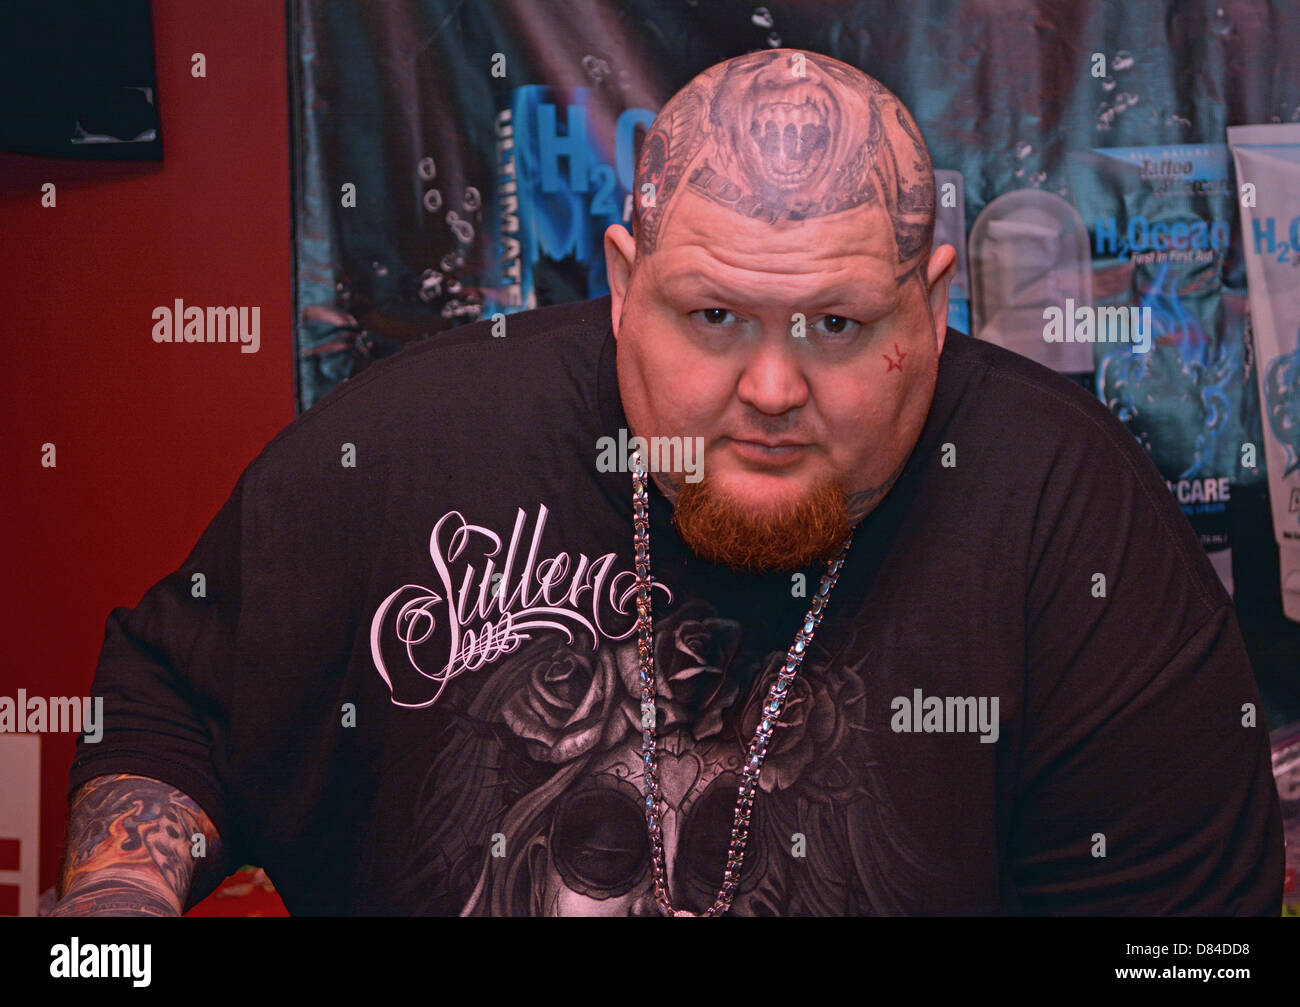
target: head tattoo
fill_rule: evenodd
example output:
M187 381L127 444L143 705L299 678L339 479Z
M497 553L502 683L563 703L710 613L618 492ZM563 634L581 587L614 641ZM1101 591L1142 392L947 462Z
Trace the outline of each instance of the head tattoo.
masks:
M901 284L926 262L933 238L935 190L931 160L915 122L899 100L880 83L850 65L828 57L800 50L778 49L734 58L702 72L670 99L653 122L641 148L636 172L634 229L638 257L655 252L664 227L684 190L772 226L838 213L862 205L879 205L890 217L897 253L896 281Z

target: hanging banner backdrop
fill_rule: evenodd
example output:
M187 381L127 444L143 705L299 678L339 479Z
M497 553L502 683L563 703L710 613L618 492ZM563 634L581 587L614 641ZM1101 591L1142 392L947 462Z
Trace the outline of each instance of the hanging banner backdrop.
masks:
M878 78L912 110L932 153L940 202L936 241L953 243L961 254L949 324L1009 347L1073 377L1105 401L1151 454L1236 600L1264 688L1265 667L1300 667L1300 627L1281 618L1237 187L1225 131L1230 124L1300 122L1300 11L1288 0L1028 0L967 2L871 0L752 4L696 0L499 0L393 0L365 5L298 0L292 4L297 282L297 407L303 411L348 377L415 340L472 320L607 294L601 235L610 224L631 222L634 167L646 130L664 101L702 69L732 56L769 47L803 48L835 57ZM1133 321L1130 342L1093 342L1082 329L1093 307ZM1299 386L1275 401L1275 435L1300 437ZM1087 318L1060 317L1057 340L1045 328L1045 308L1089 305Z

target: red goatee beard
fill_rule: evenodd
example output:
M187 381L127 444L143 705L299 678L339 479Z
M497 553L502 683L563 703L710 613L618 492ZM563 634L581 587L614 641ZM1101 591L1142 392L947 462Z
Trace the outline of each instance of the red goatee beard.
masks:
M771 511L757 511L719 492L707 477L700 481L683 483L676 497L672 523L685 543L703 559L742 572L793 571L834 558L850 531L847 494L834 479L823 482L793 503Z

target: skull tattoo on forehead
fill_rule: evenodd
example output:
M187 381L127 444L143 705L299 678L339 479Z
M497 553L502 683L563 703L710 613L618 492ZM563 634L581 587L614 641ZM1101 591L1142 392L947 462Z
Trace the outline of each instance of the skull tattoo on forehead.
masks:
M643 195L652 184L653 200L638 199L634 223L639 254L652 254L682 187L744 216L774 224L834 214L861 205L880 205L890 215L897 251L896 281L901 284L921 266L932 241L935 203L933 172L926 146L906 109L883 85L849 65L823 56L794 50L776 50L734 58L699 75L672 98L656 118L641 148L635 188Z

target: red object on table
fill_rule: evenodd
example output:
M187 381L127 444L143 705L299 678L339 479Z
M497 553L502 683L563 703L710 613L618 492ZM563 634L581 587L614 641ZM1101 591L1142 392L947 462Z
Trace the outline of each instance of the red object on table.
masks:
M185 915L196 917L286 917L290 915L263 869L246 866L230 876L209 896L189 910Z

